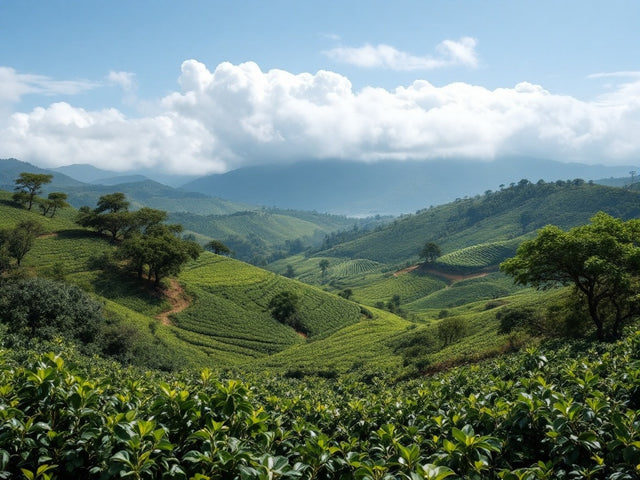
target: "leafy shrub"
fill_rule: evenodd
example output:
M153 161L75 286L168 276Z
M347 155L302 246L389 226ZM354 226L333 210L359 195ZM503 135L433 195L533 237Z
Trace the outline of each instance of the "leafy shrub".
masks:
M86 345L94 342L104 321L101 305L94 301L78 287L40 278L29 278L31 279L7 280L2 283L0 297L0 322L7 324L13 334L28 338L41 338L47 340L60 336Z

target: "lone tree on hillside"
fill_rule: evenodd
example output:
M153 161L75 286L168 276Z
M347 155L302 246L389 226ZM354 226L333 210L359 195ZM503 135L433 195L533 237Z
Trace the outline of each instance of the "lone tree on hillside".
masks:
M425 264L429 263L433 263L436 259L442 255L441 249L436 243L432 242L427 242L423 247L420 252L419 257L425 259Z
M295 330L306 334L308 331L301 322L299 312L300 297L293 292L288 291L284 291L275 295L270 301L268 305L269 310L273 318L278 321L295 329Z
M319 267L321 270L323 279L326 275L326 273L329 266L329 261L326 259L322 259L319 263Z
M537 238L523 242L514 257L500 264L501 271L513 277L515 283L534 286L539 289L548 289L557 286L573 286L580 305L585 307L596 329L597 338L603 340L619 337L622 327L640 313L640 247L637 242L640 237L640 219L623 221L600 212L591 219L590 224L573 228L566 232L555 226L548 226L538 231Z
M3 258L0 270L10 267L11 259L15 259L18 266L20 266L22 260L31 249L33 245L34 240L42 233L43 229L39 222L33 220L24 220L17 225L13 230L6 230L0 231L0 254Z
M232 252L230 248L220 241L216 240L212 240L205 245L205 249L209 250L218 255L228 255Z
M31 210L35 196L40 193L43 185L51 182L53 177L51 174L42 174L22 172L17 179L14 180L16 193L14 193L13 198L16 202L27 205L27 209Z

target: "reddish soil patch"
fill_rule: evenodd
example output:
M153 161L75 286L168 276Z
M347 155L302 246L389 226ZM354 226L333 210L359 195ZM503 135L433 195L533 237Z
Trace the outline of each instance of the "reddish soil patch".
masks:
M50 233L37 236L39 237L37 238L48 238L57 237L59 233L55 232L54 233Z
M171 306L171 309L156 316L157 319L160 320L163 325L171 325L172 323L169 318L170 315L181 312L191 304L191 298L187 296L183 289L175 279L170 279L170 285L168 289L162 292L167 298Z
M479 278L484 277L488 275L486 272L474 274L465 275L459 274L454 274L441 272L433 269L424 269L425 272L428 273L445 278L453 282L469 279L475 278Z
M420 267L420 265L415 265L410 267L409 267L395 272L395 273L392 275L396 277L400 275L405 274L416 269Z
M447 273L436 270L432 268L425 268L422 264L419 264L397 271L392 275L396 277L418 269L422 272L437 276L447 280L453 283L458 281L475 278L479 278L487 276L489 274L486 272L478 273L466 275L458 274Z

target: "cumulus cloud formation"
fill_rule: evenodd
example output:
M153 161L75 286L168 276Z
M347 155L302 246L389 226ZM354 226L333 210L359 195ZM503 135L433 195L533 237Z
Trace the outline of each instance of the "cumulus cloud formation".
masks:
M63 102L11 115L6 128L0 129L0 157L10 156L51 166L73 163L87 163L119 170L149 167L176 173L201 174L224 171L252 164L332 158L365 161L461 157L489 159L500 155L521 154L560 160L618 164L636 163L640 155L640 79L622 84L590 102L555 94L538 85L524 82L508 88L489 89L461 82L438 87L422 79L393 90L369 87L355 92L348 78L331 71L297 74L275 69L264 72L253 62L239 64L221 63L213 71L194 59L182 63L178 90L157 101L157 114L132 119L115 109L88 111Z
M477 42L474 38L464 37L457 41L445 40L436 47L437 56L415 56L398 50L391 46L383 44L375 46L368 44L361 47L339 47L323 52L328 57L339 62L367 68L383 68L400 71L429 70L455 66L477 67L478 61L475 49Z
M82 80L75 80L77 81L65 80L61 81L52 79L46 76L31 74L25 74L17 73L14 69L0 66L0 103L17 103L23 95L30 94L57 95L61 94L70 95L74 95L96 87L98 83Z

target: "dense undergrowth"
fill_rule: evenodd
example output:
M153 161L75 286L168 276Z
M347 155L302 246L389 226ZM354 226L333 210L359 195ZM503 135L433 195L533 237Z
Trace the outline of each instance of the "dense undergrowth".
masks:
M97 360L87 363L74 354L36 354L3 350L0 359L0 478L112 478L253 479L290 478L319 479L466 478L544 479L585 478L640 479L640 332L616 344L575 343L552 349L528 349L517 354L409 382L389 382L382 377L345 375L335 380L316 378L303 381L272 376L217 374L205 369L199 374L146 374Z

